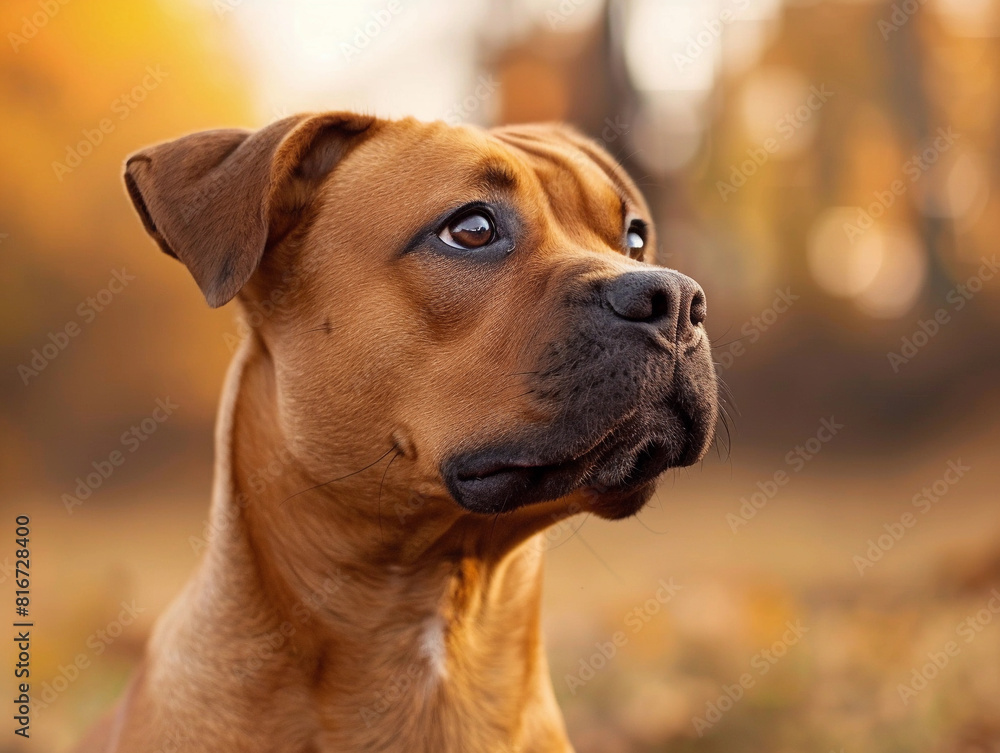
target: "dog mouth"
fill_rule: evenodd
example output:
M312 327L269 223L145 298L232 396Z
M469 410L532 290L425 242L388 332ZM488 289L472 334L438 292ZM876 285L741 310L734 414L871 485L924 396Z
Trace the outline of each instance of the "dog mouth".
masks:
M690 465L701 457L700 443L678 442L674 436L638 436L626 429L611 432L596 443L579 453L555 459L525 451L525 445L510 444L460 454L447 461L442 470L449 491L457 503L469 511L486 514L509 512L529 504L557 499L581 489L595 501L641 497L641 501L634 500L625 507L638 509L651 494L654 480L669 468ZM606 517L619 517L617 510Z
M440 471L451 497L465 510L485 514L507 513L530 504L557 500L571 495L599 517L614 519L637 513L653 494L657 477L667 470L691 465L703 457L714 437L718 411L717 385L707 343L702 337L694 353L681 354L657 341L650 345L647 331L631 326L616 339L586 331L548 347L528 381L534 407L548 416L548 420L502 431L501 437L464 447L444 459Z

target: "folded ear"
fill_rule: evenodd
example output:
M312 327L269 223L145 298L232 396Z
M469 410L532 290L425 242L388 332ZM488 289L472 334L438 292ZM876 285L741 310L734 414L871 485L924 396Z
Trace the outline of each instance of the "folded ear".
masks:
M147 230L165 252L185 263L212 308L232 300L257 269L268 243L281 237L290 229L320 183L375 122L374 117L343 113L292 116L257 131L219 130L196 133L144 149L128 158L124 177L128 193Z

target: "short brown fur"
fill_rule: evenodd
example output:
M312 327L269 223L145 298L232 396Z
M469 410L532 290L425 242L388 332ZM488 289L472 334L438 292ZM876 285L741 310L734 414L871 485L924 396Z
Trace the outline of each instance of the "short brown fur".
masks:
M211 540L197 574L155 628L142 667L119 708L78 750L107 753L401 751L571 751L553 693L539 628L543 541L540 531L569 515L600 506L593 491L581 491L495 516L475 515L455 504L441 480L440 463L449 453L482 437L509 435L510 427L545 419L545 408L532 401L525 380L545 339L565 322L559 292L570 279L586 280L649 267L622 254L619 241L622 202L649 217L636 187L596 147L560 125L487 130L336 114L289 118L258 132L222 131L194 135L145 150L129 160L125 182L147 229L165 251L185 262L213 307L237 295L246 313L263 312L229 371L218 420L216 477L211 510ZM423 253L403 253L411 236L464 195L482 199L513 194L524 216L520 244L532 251L492 271Z

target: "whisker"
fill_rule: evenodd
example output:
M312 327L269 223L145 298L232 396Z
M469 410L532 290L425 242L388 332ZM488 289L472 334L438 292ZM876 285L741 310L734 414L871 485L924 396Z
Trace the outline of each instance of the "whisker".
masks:
M402 452L394 445L392 449L396 449L396 454L389 460L380 482L377 504L379 529L380 531L380 540L384 545L384 537L381 518L381 497L383 485L388 472L394 460L401 456Z
M720 404L728 403L739 415L739 411L736 402L735 396L730 387L722 376L717 376L718 389L720 394Z
M293 333L298 336L310 333L319 332L324 332L328 334L343 328L332 326L329 322L325 322L322 326L302 331L303 332Z
M622 583L625 582L610 566L586 540L578 531L577 540L587 548L591 553L615 579Z
M710 347L711 350L717 350L728 347L728 346L733 344L744 340L749 339L750 336L748 335L724 342L712 344Z
M498 520L500 516L504 511L506 504L507 500L504 498L501 508L494 517L492 525L491 524L490 534L488 538L488 543L492 544L495 527Z
M726 328L727 329L717 336L720 338L724 337L729 334L729 332L733 329L734 325L731 324ZM713 342L717 338L713 336L712 338Z
M656 535L667 535L669 531L657 531L643 521L639 513L637 513L634 517L645 529ZM658 503L658 505L662 510L662 501L658 499L658 490L654 493L653 500Z
M395 444L373 462L367 465L362 468L334 479L318 484L293 494L282 501L282 505L292 498L327 485L333 483L337 482L358 474L372 467L385 458L388 454L396 449Z

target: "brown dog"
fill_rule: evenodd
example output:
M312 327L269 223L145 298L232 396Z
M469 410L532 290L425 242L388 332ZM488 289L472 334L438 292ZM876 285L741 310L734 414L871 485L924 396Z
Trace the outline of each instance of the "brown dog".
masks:
M647 264L655 244L649 210L634 185L600 148L567 128L551 125L479 129L337 113L287 118L255 133L233 130L199 133L141 151L126 163L126 186L147 230L165 251L185 263L212 307L239 297L253 327L229 373L219 419L210 544L198 574L156 627L143 665L118 710L84 743L84 750L109 752L570 751L552 689L539 630L542 529L579 510L612 519L633 515L649 500L660 472L698 461L714 436L717 387L704 328L705 295L691 278Z

